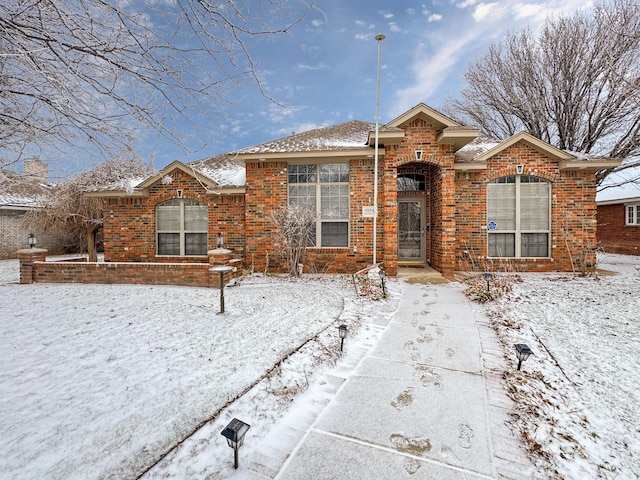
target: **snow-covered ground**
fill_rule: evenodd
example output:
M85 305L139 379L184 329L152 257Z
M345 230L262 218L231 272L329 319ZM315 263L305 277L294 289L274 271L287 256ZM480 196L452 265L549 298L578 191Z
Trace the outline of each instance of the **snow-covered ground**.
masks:
M72 285L18 285L17 261L0 261L0 391L0 450L0 478L134 478L146 471L144 478L226 478L233 476L232 453L219 433L232 416L252 424L242 455L250 456L252 444L260 442L292 403L304 402L305 390L336 362L342 363L362 344L376 341L376 319L392 315L402 284L390 281L391 298L383 301L358 298L349 277L321 276L293 282L280 278L258 276L243 280L239 287L225 289L226 313L218 316L218 290L177 287ZM536 353L523 364L523 372L504 371L509 393L518 403L512 422L536 454L539 478L638 478L640 474L640 360L638 354L640 327L640 288L639 256L601 255L599 267L619 273L586 278L555 274L525 274L507 296L485 305L505 346L506 362L514 363L513 343L527 343ZM347 352L341 358L335 326L344 322L351 328Z
M136 478L208 420L266 376L278 377L271 369L302 346L323 334L325 355L309 352L309 364L298 362L300 389L316 363L323 364L338 354L339 346L335 325L342 322L354 327L360 324L360 303L349 277L332 276L301 282L257 276L242 282L240 286L225 289L225 314L219 315L219 289L156 286L53 284L18 285L17 261L1 261L0 266L0 301L2 344L0 351L0 449L3 459L0 463L0 478L83 478ZM229 449L218 433L210 442L222 446L228 464Z
M606 254L600 254L598 267L617 274L601 273L595 276L582 278L567 274L521 274L522 283L514 283L512 291L497 301L485 303L485 307L495 323L508 358L515 364L514 343L526 343L535 353L522 365L522 373L512 370L505 372L509 393L518 405L513 414L513 428L522 433L530 449L536 453L541 478L585 479L590 478L640 479L640 257Z

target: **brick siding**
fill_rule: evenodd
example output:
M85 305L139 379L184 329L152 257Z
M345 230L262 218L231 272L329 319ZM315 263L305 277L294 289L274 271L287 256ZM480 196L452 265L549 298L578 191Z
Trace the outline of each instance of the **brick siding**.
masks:
M601 205L597 206L597 226L598 224L597 237L599 245L605 252L633 255L640 255L640 225L626 225L626 212L625 205L623 203L610 205Z

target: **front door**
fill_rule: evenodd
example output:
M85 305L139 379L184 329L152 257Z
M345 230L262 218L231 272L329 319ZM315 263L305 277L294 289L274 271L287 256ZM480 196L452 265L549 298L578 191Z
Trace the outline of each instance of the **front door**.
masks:
M425 198L421 197L407 197L398 199L398 261L402 263L427 263L426 246L426 237L425 226L426 222L425 205Z

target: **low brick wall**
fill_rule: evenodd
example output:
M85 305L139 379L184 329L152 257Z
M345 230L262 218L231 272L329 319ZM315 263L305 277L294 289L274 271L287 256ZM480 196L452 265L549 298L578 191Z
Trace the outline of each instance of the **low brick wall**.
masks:
M242 269L242 261L238 259L231 259L225 254L220 255L211 250L209 258L210 262L192 263L95 262L77 261L70 261L46 262L45 258L47 251L43 249L26 249L18 252L20 260L20 283L67 283L112 284L170 285L199 287L220 287L220 273L209 271L212 266L224 264L234 269L224 274L225 283L241 275Z
M94 262L34 262L33 269L33 282L38 283L83 283L106 284L135 284L158 285L174 285L200 287L209 287L219 284L219 275L212 276L208 270L210 266L206 263L174 263L166 264L154 263Z

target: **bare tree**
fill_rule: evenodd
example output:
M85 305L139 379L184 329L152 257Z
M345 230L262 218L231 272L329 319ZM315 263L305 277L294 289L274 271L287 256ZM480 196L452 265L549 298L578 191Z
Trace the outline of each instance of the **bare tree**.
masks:
M306 250L317 221L315 212L307 208L295 205L287 205L283 207L272 211L269 217L271 222L274 227L276 248L281 248L286 258L289 274L296 277L301 275L305 257Z
M0 149L4 150L6 157L0 159L0 166L18 162L25 153L34 154L33 149L46 143L62 149L87 143L108 151L127 145L127 135L140 126L150 127L183 147L184 143L174 129L176 118L188 119L198 114L210 115L211 107L227 100L229 90L245 80L252 79L264 94L250 50L250 39L286 33L304 17L316 1L291 3L287 0L226 0L215 2L200 0L119 2L114 0L3 0L0 4Z
M529 30L508 34L504 40L491 46L486 54L471 65L465 75L467 86L461 91L462 99L451 101L446 111L461 120L477 126L488 135L504 138L524 130L549 143L568 151L626 159L621 169L640 165L640 9L638 3L628 0L611 0L611 3L598 3L591 13L579 12L571 16L548 20L537 36ZM608 172L601 172L599 178L600 183Z
M84 197L84 192L113 185L121 189L129 189L133 187L131 182L137 178L145 177L151 174L153 169L127 149L120 155L95 166L90 170L54 188L42 208L30 211L26 216L25 220L29 225L44 231L50 231L77 238L85 244L89 257L89 261L97 261L96 240L96 235L103 224L103 200L99 198Z

